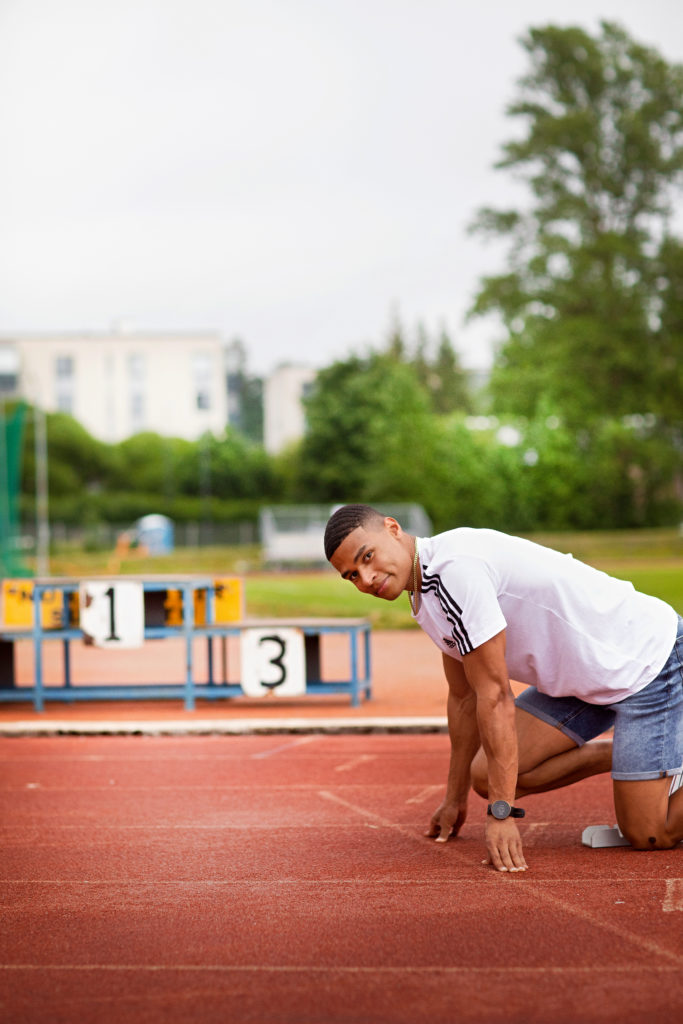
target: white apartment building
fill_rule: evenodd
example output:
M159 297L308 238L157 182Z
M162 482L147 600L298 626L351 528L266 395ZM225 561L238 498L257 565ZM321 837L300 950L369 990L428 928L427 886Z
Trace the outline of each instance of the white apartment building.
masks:
M305 415L302 401L313 382L317 371L310 367L288 364L280 366L266 378L264 386L264 445L268 454L276 454L289 444L299 440L305 434Z
M220 435L228 423L228 399L226 383L225 345L219 334L132 333L115 331L109 334L20 335L0 337L0 397L21 397L49 412L62 411L73 416L94 436L108 443L114 443L143 430L194 440L207 430Z

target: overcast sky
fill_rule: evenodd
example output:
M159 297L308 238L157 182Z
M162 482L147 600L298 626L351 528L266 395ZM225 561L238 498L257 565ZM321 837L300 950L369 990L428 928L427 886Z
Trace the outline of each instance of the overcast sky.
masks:
M678 0L466 0L0 0L0 332L107 330L116 322L137 331L213 329L246 342L251 370L262 373L287 360L322 365L384 338L395 311L410 334L420 320L432 335L445 323L468 367L488 364L495 324L462 325L480 275L500 269L501 252L466 234L466 227L479 205L505 205L515 193L505 172L491 170L501 144L515 129L503 113L526 62L518 38L530 25L577 23L596 31L600 17L616 20L640 41L656 46L668 60L683 62L683 4Z

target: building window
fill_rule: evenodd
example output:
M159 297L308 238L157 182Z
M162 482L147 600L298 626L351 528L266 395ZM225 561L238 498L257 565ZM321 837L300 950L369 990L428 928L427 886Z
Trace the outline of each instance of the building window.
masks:
M146 429L146 401L145 396L146 360L143 353L128 353L127 362L127 369L129 388L130 425L132 433L138 433Z
M70 415L74 415L75 399L74 395L75 385L75 361L73 356L63 355L56 357L54 365L56 384L56 407L58 411Z
M19 360L18 355L13 348L0 346L0 394L12 394L17 391L19 383Z
M130 396L131 428L133 433L138 433L145 429L145 398L143 393L139 391L132 391Z
M116 362L113 353L105 353L103 358L105 389L105 426L107 440L112 443L117 439L116 422L117 423L115 397L116 373Z
M74 374L74 358L71 356L57 356L55 360L55 370L57 381L69 381L73 380Z
M213 361L210 354L199 352L192 355L192 373L195 395L195 405L198 410L206 411L211 409L211 385Z
M73 406L74 408L73 393L66 391L58 391L57 396L57 410L62 413L73 415Z
M130 353L128 356L128 376L130 381L134 383L140 383L144 381L146 376L146 365L145 356L140 353Z

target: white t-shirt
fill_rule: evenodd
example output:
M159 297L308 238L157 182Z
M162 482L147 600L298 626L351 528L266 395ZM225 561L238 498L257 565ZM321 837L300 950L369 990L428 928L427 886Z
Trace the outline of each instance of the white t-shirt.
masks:
M640 690L658 675L670 655L676 636L677 614L669 605L568 556L523 539L486 529L460 528L417 541L422 575L421 605L415 620L443 652L458 660L506 628L506 659L510 678L526 683L551 696L577 696L592 704L610 704Z

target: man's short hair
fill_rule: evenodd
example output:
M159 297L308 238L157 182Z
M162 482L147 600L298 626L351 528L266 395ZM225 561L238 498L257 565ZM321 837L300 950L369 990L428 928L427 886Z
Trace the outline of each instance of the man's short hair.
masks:
M384 516L373 507L363 504L350 504L337 509L329 519L325 531L324 540L325 554L328 561L340 545L352 531L360 527L365 527L373 521L377 526L383 522Z

